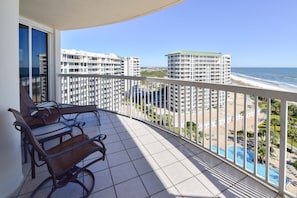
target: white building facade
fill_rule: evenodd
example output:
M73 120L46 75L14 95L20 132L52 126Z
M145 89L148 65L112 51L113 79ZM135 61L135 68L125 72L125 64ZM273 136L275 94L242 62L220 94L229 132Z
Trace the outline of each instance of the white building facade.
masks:
M140 76L140 59L135 57L121 57L114 54L110 54L94 53L82 51L61 49L61 74L87 74L110 75ZM62 103L85 104L96 104L101 108L106 108L112 104L115 110L117 110L121 95L129 93L129 89L137 86L140 82L133 82L132 86L123 80L105 80L99 84L99 78L75 78L75 80L62 82L61 93ZM75 94L65 93L70 88Z
M96 104L102 108L107 108L107 105L113 105L116 110L120 101L121 85L121 80L105 80L99 84L99 78L73 78L76 80L62 82L61 93L62 103L85 104ZM114 54L110 54L94 53L82 51L61 49L61 74L87 74L110 75L122 75L122 58ZM69 91L69 87L71 89L73 94L66 93L67 88Z
M168 58L168 78L210 83L227 84L231 84L231 56L226 54L211 52L182 51L181 51L175 51L177 52L170 53L166 55ZM214 107L218 105L220 106L225 103L225 93L221 92L219 93L214 90L192 90L189 88L184 89L183 87L177 88L179 87L173 85L169 87L170 98L169 101L169 106L171 110L176 111L180 110L183 111L190 111L194 109L198 104L198 108L209 108L210 106ZM181 101L186 101L179 104L179 97L181 97ZM197 94L198 100L196 97Z
M134 76L139 77L141 76L140 69L140 58L136 57L123 57L122 66L122 75L127 76ZM131 81L123 80L122 83L122 93L125 94L130 94L130 91L137 90L140 84L140 81Z
M140 58L136 57L125 57L123 58L122 71L124 73L121 73L125 76L140 76Z

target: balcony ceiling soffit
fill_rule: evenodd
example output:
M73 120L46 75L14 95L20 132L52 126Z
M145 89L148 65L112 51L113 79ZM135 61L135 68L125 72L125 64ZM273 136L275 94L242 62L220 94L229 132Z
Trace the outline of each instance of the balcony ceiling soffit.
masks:
M64 30L76 29L92 27L110 24L124 21L157 11L164 8L174 5L183 1L184 0L20 0L20 16L22 16L37 22L57 29Z

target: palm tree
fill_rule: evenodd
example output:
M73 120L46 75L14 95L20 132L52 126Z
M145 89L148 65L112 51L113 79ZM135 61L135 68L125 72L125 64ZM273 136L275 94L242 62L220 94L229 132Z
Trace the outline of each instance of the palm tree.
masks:
M271 131L270 136L270 140L271 144L276 145L279 143L279 139L276 132L275 131Z
M189 137L191 133L191 128L193 133L194 131L193 135L195 140L196 138L195 137L196 127L196 123L194 122L187 121L189 122L186 123L187 127L187 136Z
M278 100L274 99L272 99L271 102L271 104L274 110L275 114L275 115L279 115L280 103Z
M265 143L266 142L262 141L260 143L259 141L258 150L258 156L257 158L259 163L263 163L261 164L265 163L266 159L266 148Z
M289 126L288 132L288 136L291 140L291 151L293 151L293 144L297 139L297 127L295 126L291 126L290 128Z
M289 116L296 116L297 112L297 106L292 104L288 106L288 110Z
M278 119L274 118L272 118L271 121L271 125L273 125L273 132L272 130L270 135L271 141L271 142L274 146L275 145L278 143L278 139L277 135L276 126L280 125L280 121Z
M264 141L264 138L266 134L266 129L264 128L259 128L258 133L258 137L260 137L261 141Z
M280 121L278 119L274 118L272 118L271 121L271 126L272 124L274 128L274 132L276 132L276 126L280 125Z

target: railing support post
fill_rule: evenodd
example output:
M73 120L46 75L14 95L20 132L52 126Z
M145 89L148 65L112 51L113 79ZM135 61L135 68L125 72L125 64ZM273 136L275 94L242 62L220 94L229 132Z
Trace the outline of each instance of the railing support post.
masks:
M280 131L280 149L279 174L279 193L282 197L284 194L286 183L286 164L287 158L286 160L287 146L287 122L288 114L287 110L288 105L286 100L281 100L281 108Z

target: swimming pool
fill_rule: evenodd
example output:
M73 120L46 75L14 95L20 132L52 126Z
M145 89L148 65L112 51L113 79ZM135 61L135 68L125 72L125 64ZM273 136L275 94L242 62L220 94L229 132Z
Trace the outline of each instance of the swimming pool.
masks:
M269 169L269 183L271 183L273 185L278 186L279 184L279 170L270 166ZM246 158L247 158L246 163L246 169L251 172L253 173L254 171L254 154L252 150L247 149ZM237 153L237 157L236 164L242 167L243 167L243 161L244 161L243 157L244 151L243 147L239 146L236 147ZM265 164L257 163L257 175L264 179L265 179L266 175L266 168ZM234 148L233 146L229 146L228 149L227 159L231 161L234 161ZM224 156L225 156L225 150L221 148L219 150L219 155ZM217 151L217 147L216 146L212 146L212 151L216 152ZM287 179L286 177L286 183L290 182L289 181L288 177Z

